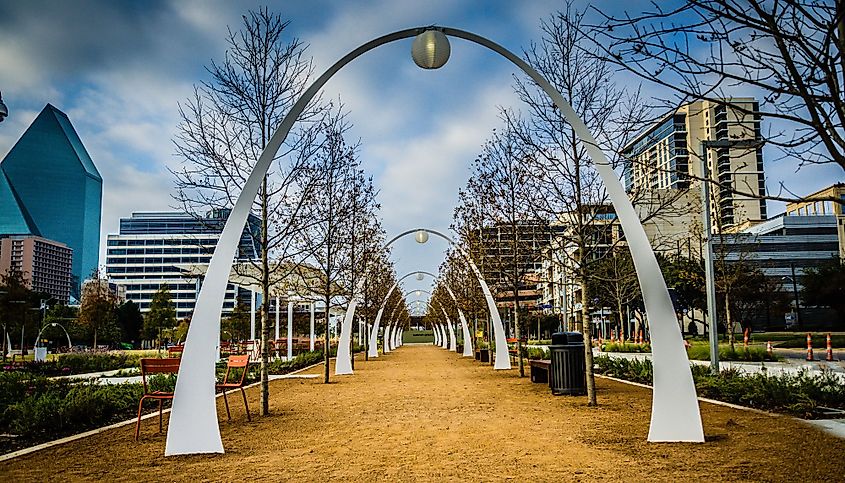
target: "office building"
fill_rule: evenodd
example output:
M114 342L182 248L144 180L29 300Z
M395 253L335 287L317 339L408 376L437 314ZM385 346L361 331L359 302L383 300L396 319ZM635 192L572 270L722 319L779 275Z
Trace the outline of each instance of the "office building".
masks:
M62 243L72 250L72 295L78 296L80 281L89 277L98 265L102 190L102 178L67 116L52 105L47 104L0 164L0 235L32 235Z
M706 155L709 179L720 182L719 186L711 185L711 216L714 232L732 230L750 220L759 221L767 219L765 200L758 198L765 194L762 149L760 143L760 120L758 104L753 98L735 98L727 101L730 105L708 101L698 101L683 105L640 134L622 150L627 162L623 173L627 192L656 192L691 188L697 194L701 188L699 183L690 180L706 178L701 167L701 154ZM723 141L735 143L741 140L752 145L705 149L705 142ZM700 218L700 208L692 211L681 225L693 223ZM749 194L740 195L736 191Z
M839 256L840 246L837 234L837 218L833 215L820 214L816 215L781 215L746 229L739 233L725 234L714 239L717 262L723 256L726 263L737 262L746 263L760 270L769 280L769 286L780 294L778 298L792 307L785 311L778 308L774 302L765 304L766 310L754 311L751 322L756 329L780 329L786 325L787 312L793 313L800 309L803 324L809 328L829 329L837 317L827 308L807 307L801 301L802 280L806 269L818 267Z
M0 239L0 274L5 274L11 271L16 271L22 274L23 278L31 290L38 293L47 294L61 304L69 303L71 281L72 249L61 243L36 236L24 236L16 235Z
M223 228L228 214L227 210L217 210L208 213L205 217L196 217L186 213L170 212L134 212L131 217L120 219L120 233L108 235L106 269L107 276L112 282L125 287L127 299L138 303L142 313L147 312L154 295L162 285L167 284L179 319L192 314L202 279L185 272L180 266L208 264ZM248 227L243 230L237 261L255 260L260 253L254 241L259 233L260 223L256 216L250 216ZM230 312L234 306L239 289L230 284L227 289L224 307L224 312ZM244 300L249 301L248 292Z
M837 232L840 259L845 260L845 183L837 183L828 187L818 191L806 197L806 201L787 204L786 211L786 216L832 216L836 218ZM838 203L830 199L839 200Z

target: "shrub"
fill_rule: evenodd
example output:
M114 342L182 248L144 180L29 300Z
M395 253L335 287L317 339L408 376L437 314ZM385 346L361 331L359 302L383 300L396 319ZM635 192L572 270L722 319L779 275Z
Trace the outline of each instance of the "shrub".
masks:
M309 351L296 356L293 359L286 361L280 359L272 362L268 366L268 372L271 374L286 374L323 361L324 356L322 351Z
M845 385L833 373L826 371L817 376L812 376L803 371L795 375L783 373L772 375L764 373L746 374L737 369L723 370L719 375L712 375L708 366L692 365L691 370L699 396L770 411L790 414L806 418L818 417L820 413L819 407L829 407L845 409ZM653 379L651 360L632 360L599 356L594 359L598 373L646 384L651 384Z
M638 353L647 353L651 352L651 347L649 343L644 343L640 344L627 342L620 343L614 342L608 342L604 344L603 349L606 352Z
M731 350L729 345L722 343L719 347L719 359L723 361L749 361L753 362L770 361L776 361L777 357L773 355L769 355L765 348L757 346L744 347L737 345L735 350ZM694 344L687 349L688 357L694 360L710 360L710 348L708 344Z
M32 361L26 362L23 366L9 369L21 370L35 374L50 376L57 376L100 372L139 366L139 356L118 352L113 353L76 353L66 354L53 361L37 362Z
M28 439L45 435L51 438L60 435L101 426L115 420L131 417L141 395L141 384L98 385L95 380L76 381L58 380L50 380L41 376L9 378L5 374L2 379L3 390L10 390L16 400L12 401L8 394L4 394L5 402L11 402L0 415L0 432L16 434Z
M653 377L651 360L646 359L642 360L632 359L612 358L608 356L598 356L594 358L594 364L597 365L597 372L610 376L635 382L646 384L651 384Z
M546 349L529 347L527 350L527 358L531 360L541 360L546 359L546 360L550 359L550 351Z

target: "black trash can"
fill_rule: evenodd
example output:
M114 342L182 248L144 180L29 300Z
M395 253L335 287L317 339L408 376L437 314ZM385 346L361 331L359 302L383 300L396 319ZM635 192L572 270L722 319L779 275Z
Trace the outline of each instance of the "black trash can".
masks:
M553 395L586 395L585 358L585 347L582 334L578 332L560 332L552 335L552 343L549 347L551 354L551 364L549 372L549 385Z

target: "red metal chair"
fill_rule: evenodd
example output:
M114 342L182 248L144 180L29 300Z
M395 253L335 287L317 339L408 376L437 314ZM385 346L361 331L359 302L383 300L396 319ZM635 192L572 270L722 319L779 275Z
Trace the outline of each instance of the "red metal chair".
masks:
M227 413L227 418L231 421L231 417L226 392L227 389L240 389L244 402L248 421L251 421L251 418L244 389L245 376L248 371L249 355L230 355L228 358L227 367L223 382L216 385L216 389L222 389L224 401ZM242 368L240 376L237 382L229 382L232 369Z
M182 345L176 345L168 347L168 355L170 358L181 357L181 356L184 351L184 346Z
M166 358L162 359L152 358L141 358L140 363L144 392L139 403L135 434L135 440L137 441L139 434L143 403L147 399L157 400L159 404L159 433L162 433L162 405L164 400L173 400L173 392L157 391L150 391L146 378L146 374L171 374L178 373L181 358Z

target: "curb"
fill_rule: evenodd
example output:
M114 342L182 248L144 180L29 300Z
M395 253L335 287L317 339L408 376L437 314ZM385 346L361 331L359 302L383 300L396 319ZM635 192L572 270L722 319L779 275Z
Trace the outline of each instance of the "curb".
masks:
M107 426L69 436L56 440L50 441L2 455L0 455L0 462L6 461L45 449L99 434L109 430L136 423L137 418L133 418ZM323 364L323 361L292 372L287 374L296 374L313 368ZM157 412L153 412L141 417L141 421L157 416ZM243 387L246 389L261 385L261 380ZM171 411L171 407L163 411L163 414L167 414ZM215 395L215 399L222 397L222 393Z

